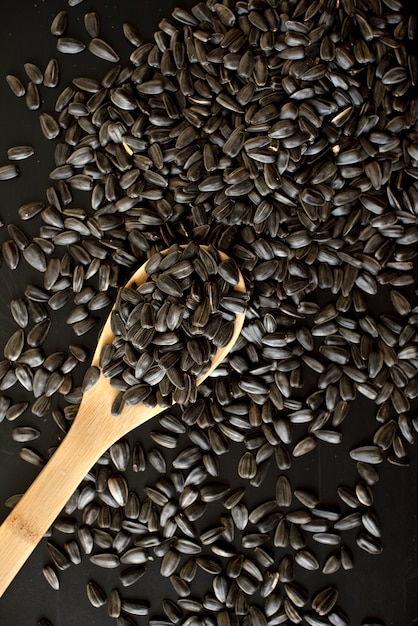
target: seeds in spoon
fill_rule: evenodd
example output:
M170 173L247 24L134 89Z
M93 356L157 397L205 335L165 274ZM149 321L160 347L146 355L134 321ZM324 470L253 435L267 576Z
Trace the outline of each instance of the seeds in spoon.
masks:
M238 272L233 260L221 261L214 249L203 250L193 243L183 248L173 245L166 254L156 253L145 266L145 271L149 273L149 280L142 284L121 288L118 294L116 306L112 313L111 327L115 336L111 359L107 356L111 351L108 344L102 350L103 373L120 392L112 410L118 414L124 403L131 405L141 402L151 406L158 404L169 406L173 401L184 405L196 398L196 380L207 372L218 347L226 346L232 336L235 316L223 305L226 298L235 300L239 309L243 310L245 306L245 295L235 291L233 287L238 281Z

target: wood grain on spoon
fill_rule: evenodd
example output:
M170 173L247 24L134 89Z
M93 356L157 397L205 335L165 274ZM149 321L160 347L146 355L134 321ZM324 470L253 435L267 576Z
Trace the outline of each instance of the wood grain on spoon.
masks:
M120 415L112 417L110 409L118 391L111 387L109 381L101 373L98 381L93 387L84 393L77 415L67 435L46 465L0 527L0 596L2 595L93 465L109 447L126 434L165 409L159 406L147 407L142 404L124 407ZM226 346L218 349L213 358L209 370L195 382L199 384L212 373L233 347L241 331L246 312L236 315L233 336ZM111 343L114 336L111 330L110 314L101 333L91 364L98 366L100 355L103 345ZM143 284L148 278L144 263L128 281L127 286ZM240 272L239 281L233 290L246 293L245 283ZM220 260L229 258L219 251Z

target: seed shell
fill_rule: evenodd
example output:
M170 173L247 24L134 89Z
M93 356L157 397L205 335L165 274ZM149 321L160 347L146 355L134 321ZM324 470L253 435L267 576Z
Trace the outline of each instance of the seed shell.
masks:
M61 10L56 14L51 23L50 27L50 31L52 35L58 37L64 34L67 26L67 13L65 10Z
M62 37L60 36L57 40L57 50L62 53L67 54L77 54L85 50L86 46L82 41L75 38L69 37Z
M105 60L115 63L119 62L119 56L113 48L108 43L103 40L96 37L91 39L88 46L89 51L96 56Z
M25 146L14 146L8 149L7 156L9 160L23 160L28 158L34 154L34 148L30 146Z
M26 90L23 84L19 78L11 74L6 75L6 80L10 88L14 94L18 97L22 97L26 92Z
M11 165L5 164L7 165L0 166L0 180L5 181L5 180L9 180L15 178L19 175L19 170L17 166L10 164Z
M100 32L100 20L99 15L95 11L91 11L84 14L84 23L86 30L90 37L95 38L99 36Z

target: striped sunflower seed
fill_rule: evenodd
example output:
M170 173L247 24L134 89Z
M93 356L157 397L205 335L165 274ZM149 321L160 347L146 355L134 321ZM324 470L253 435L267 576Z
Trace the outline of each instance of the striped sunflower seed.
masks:
M56 570L53 565L47 564L42 568L42 572L46 580L52 589L59 590L60 586L60 582L58 574Z
M9 180L15 178L19 175L19 169L16 165L8 164L10 165L6 165L0 166L0 180Z
M94 581L88 581L86 589L87 593L87 597L90 603L93 607L98 608L106 604L107 600L106 595L104 591L99 584Z
M18 77L17 77L13 75L9 74L6 76L6 80L10 88L14 94L18 97L22 97L26 92L26 90L23 84Z
M77 54L85 50L86 46L82 41L75 38L69 37L63 37L59 36L57 40L57 50L62 53L67 54Z
M16 160L22 160L28 158L34 154L34 148L31 146L27 146L23 145L21 146L14 146L8 149L7 154L8 159L13 161Z
M92 38L88 45L88 48L91 53L98 57L111 62L116 63L119 61L119 56L112 47L108 43L103 40L96 37Z

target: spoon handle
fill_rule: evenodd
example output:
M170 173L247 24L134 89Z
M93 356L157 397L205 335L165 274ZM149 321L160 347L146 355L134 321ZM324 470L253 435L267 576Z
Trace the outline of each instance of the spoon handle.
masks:
M75 422L66 436L51 458L0 527L0 596L1 596L65 505L79 484L88 472L95 460L96 452L94 444L83 435L84 424L82 420Z
M112 398L107 381L101 376L94 387L84 394L78 413L70 429L61 443L45 466L0 527L0 598L51 525L60 513L73 493L94 464L110 446L134 428L162 411L161 407L147 407L140 405L125 407L123 415L115 417L110 414L109 407Z

